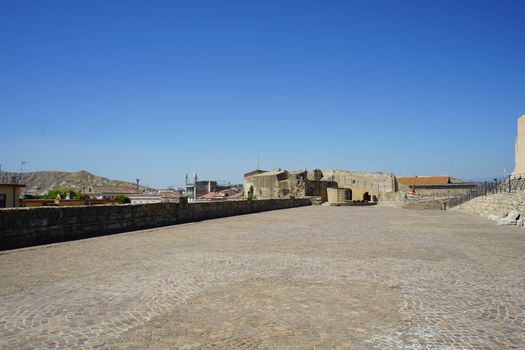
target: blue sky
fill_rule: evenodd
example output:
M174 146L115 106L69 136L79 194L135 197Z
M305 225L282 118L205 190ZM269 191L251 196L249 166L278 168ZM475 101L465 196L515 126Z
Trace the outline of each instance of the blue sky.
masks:
M196 170L201 178L242 182L242 174L256 167L259 155L261 168L331 168L394 172L399 175L428 175L447 174L467 179L498 176L513 169L516 118L525 112L525 1L108 1L0 1L0 111L2 138L0 162L6 170L18 170L22 159L29 162L26 170L87 170L102 176L132 181L138 177L151 186L181 185L185 174Z

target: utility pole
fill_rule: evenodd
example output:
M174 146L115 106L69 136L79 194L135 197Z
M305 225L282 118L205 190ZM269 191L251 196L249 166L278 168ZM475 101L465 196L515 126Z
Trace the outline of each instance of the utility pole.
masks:
M23 182L22 181L22 176L24 164L25 165L28 163L25 161L21 161L20 174L19 179L19 183Z

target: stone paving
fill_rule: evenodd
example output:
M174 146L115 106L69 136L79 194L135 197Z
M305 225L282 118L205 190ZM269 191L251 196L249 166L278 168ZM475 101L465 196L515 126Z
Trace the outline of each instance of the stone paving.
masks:
M525 230L515 227L498 227L488 220L457 212L421 211L373 207L303 207L70 242L0 253L0 349L197 349L204 348L233 349L525 349Z

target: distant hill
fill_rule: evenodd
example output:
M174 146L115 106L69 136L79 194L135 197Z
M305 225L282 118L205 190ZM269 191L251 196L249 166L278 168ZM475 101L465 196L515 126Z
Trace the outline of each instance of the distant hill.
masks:
M26 185L24 193L28 193L36 195L44 194L51 190L58 189L63 190L68 189L72 189L86 193L135 193L137 188L135 183L109 179L92 174L86 171L73 172L51 171L42 171L40 172L27 172L22 174L22 183ZM20 173L8 172L1 172L0 175L1 182L3 182L11 176L18 176ZM144 192L153 190L152 188L139 186L139 191Z

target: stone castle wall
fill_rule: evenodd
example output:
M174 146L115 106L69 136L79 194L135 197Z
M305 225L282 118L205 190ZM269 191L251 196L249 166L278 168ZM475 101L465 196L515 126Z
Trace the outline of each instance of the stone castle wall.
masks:
M449 205L449 200L447 199L436 199L436 200L414 201L412 201L404 202L402 208L406 209L423 210L445 210Z
M330 180L338 183L339 188L350 188L357 187L376 190L380 193L397 192L397 181L394 175L380 172L355 172L340 170L322 170L324 180Z
M90 237L177 224L216 218L310 205L309 199L286 199L243 201L232 201L197 203L161 203L137 205L120 205L102 206L21 208L0 210L0 250Z
M478 197L453 208L455 210L485 217L489 215L505 216L509 212L514 209L518 210L523 215L525 215L525 192L518 192L516 193L501 193Z

